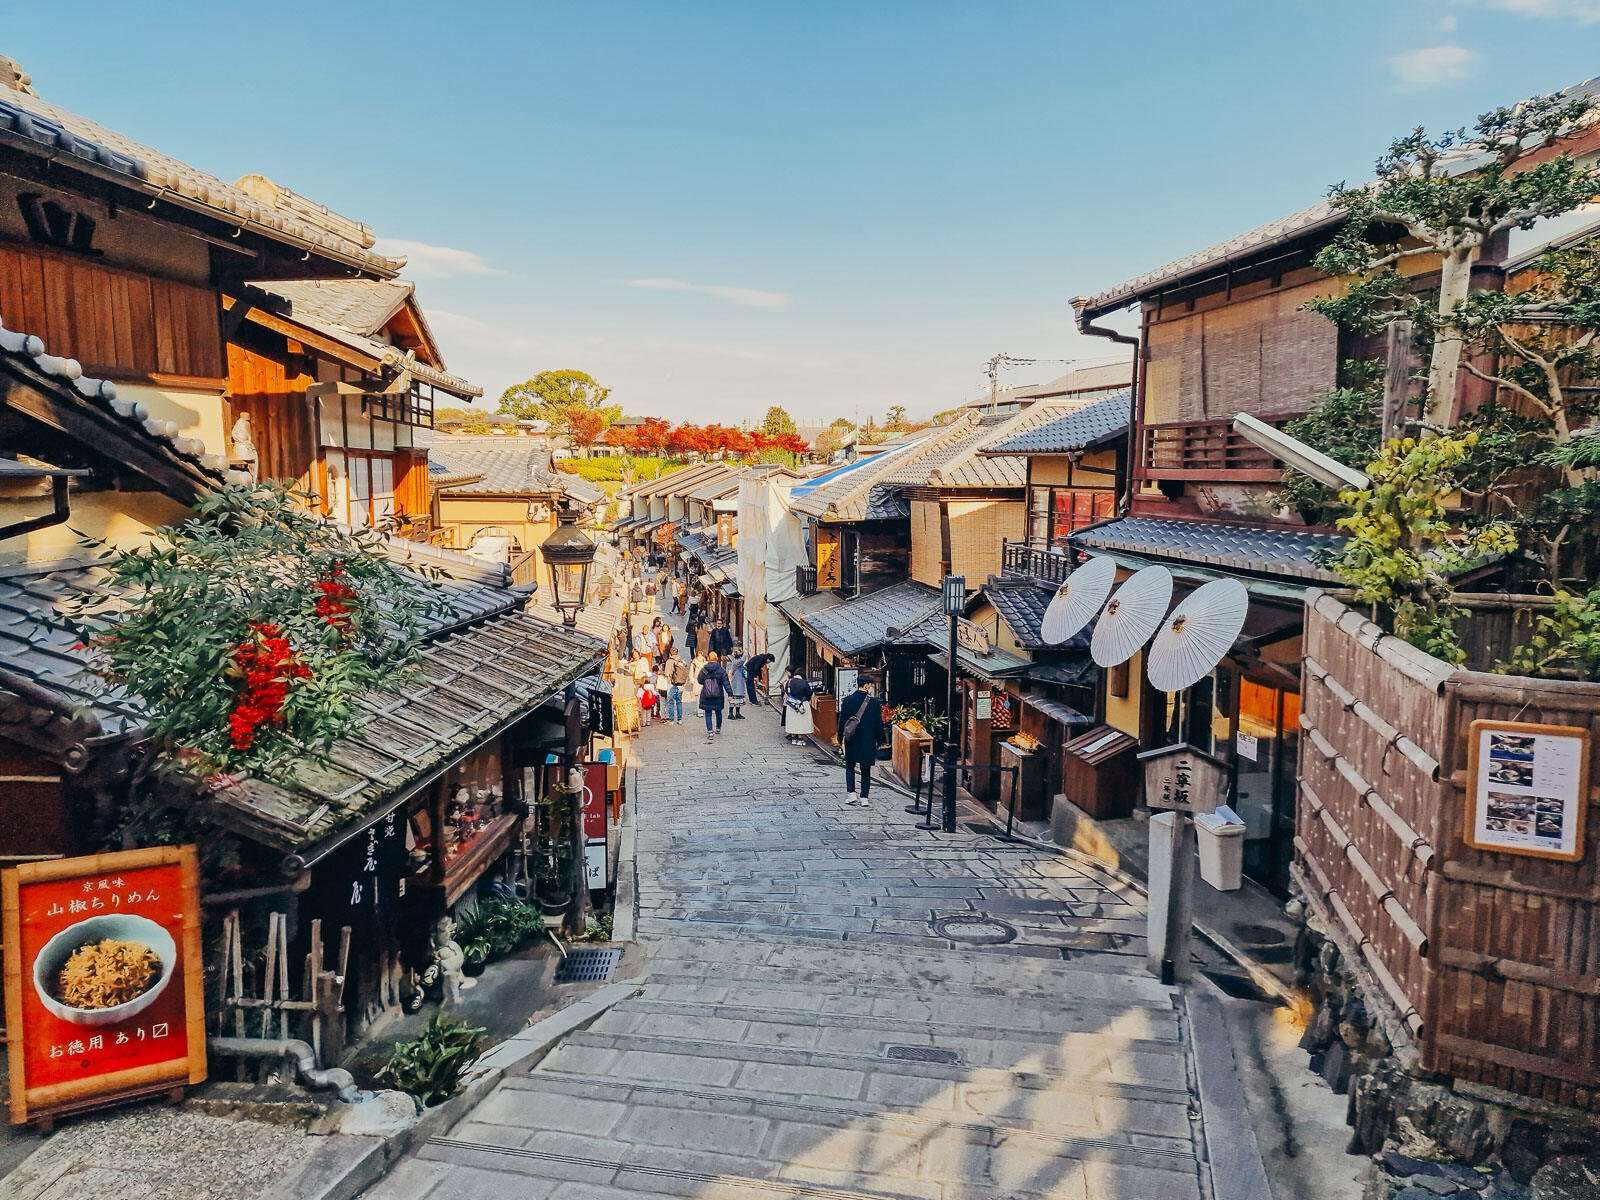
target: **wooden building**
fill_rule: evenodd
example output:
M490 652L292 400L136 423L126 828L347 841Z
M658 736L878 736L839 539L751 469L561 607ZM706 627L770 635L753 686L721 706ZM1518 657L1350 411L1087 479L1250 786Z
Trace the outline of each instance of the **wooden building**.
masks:
M239 467L253 468L260 478L290 482L317 510L344 524L392 529L426 539L431 528L432 506L425 430L431 430L436 399L471 400L482 395L481 390L448 373L409 282L397 280L258 282L247 298L249 305L227 348L229 454ZM247 433L255 462L238 461ZM224 299L226 311L247 302Z

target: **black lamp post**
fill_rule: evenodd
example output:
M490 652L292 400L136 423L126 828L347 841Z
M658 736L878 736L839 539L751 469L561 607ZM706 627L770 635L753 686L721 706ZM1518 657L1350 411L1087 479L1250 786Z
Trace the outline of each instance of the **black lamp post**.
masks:
M947 703L948 726L946 736L942 825L945 832L954 832L956 827L956 803L959 743L961 732L958 722L957 623L963 613L966 599L966 584L963 576L950 575L945 577L942 589L944 604L949 623L949 660Z
M558 513L558 526L541 545L541 552L550 572L553 605L560 612L565 626L573 627L586 599L590 568L596 555L596 547L592 540L579 529L577 523L584 511L569 499L562 499Z

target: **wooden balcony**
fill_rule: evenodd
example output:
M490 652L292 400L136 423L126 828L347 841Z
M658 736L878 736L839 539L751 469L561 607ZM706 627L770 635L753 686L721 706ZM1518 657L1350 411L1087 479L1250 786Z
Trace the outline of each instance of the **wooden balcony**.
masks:
M1151 424L1143 426L1138 475L1140 479L1245 483L1275 483L1282 480L1282 464L1269 453L1233 431L1231 418L1214 420ZM1297 418L1295 414L1261 419L1278 427Z
M1007 541L1003 543L1002 560L1002 573L1008 576L1021 577L1057 585L1065 580L1071 568L1071 561L1067 555L1060 552L1036 548Z

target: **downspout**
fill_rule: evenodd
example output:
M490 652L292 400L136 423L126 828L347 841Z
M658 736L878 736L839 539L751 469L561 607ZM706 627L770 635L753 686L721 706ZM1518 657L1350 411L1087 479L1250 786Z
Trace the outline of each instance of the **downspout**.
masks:
M304 1041L295 1039L224 1037L207 1038L208 1050L221 1057L281 1061L299 1082L311 1090L334 1090L342 1102L355 1104L360 1094L351 1073L341 1068L318 1068L312 1047Z
M1130 386L1130 398L1127 439L1125 446L1125 477L1119 515L1126 516L1130 510L1133 492L1139 428L1138 418L1143 397L1143 368L1144 358L1141 339L1103 326L1095 325L1085 312L1088 298L1079 296L1070 300L1079 332L1088 336L1100 337L1121 344L1133 347L1133 359Z

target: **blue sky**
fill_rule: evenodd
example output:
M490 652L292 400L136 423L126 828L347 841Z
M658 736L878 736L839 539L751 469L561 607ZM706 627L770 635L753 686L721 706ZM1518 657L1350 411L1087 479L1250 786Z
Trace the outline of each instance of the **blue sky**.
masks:
M589 369L631 410L679 419L741 421L781 402L800 419L881 414L893 403L926 413L978 393L989 354L1103 360L1110 345L1074 333L1067 301L1316 200L1332 180L1361 178L1391 136L1414 125L1459 125L1489 106L1600 74L1600 0L1257 0L1241 3L666 3L282 3L252 8L175 0L144 6L77 0L68 23L47 3L10 12L0 47L32 73L39 94L230 179L257 170L373 227L412 255L412 276L451 366L490 392L548 367ZM1008 377L1026 383L1061 371L1049 364Z

